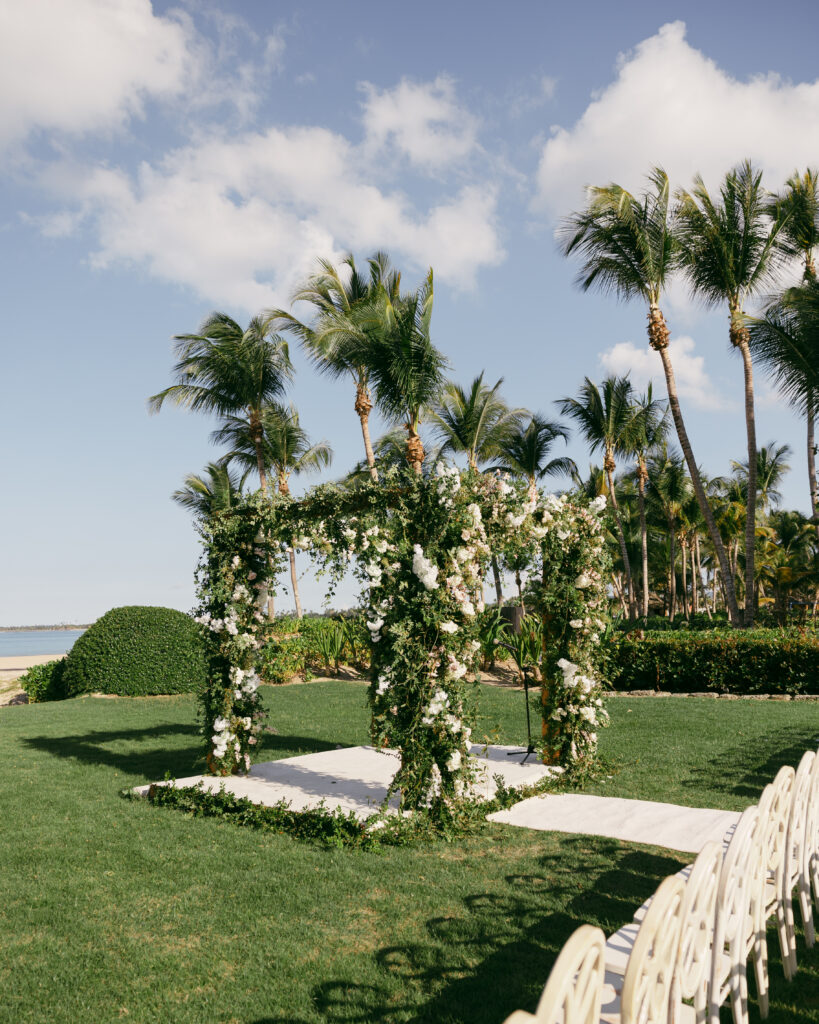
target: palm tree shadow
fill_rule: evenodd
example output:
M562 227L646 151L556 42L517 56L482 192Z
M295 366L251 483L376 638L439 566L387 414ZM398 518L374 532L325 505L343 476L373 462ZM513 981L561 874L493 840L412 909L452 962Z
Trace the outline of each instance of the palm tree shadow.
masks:
M386 975L384 984L360 984L352 979L333 979L316 986L312 1002L322 1019L341 1024L403 1020L495 1024L519 1008L533 1010L552 965L564 942L581 923L599 924L608 933L620 927L666 875L679 869L682 862L676 858L632 849L623 856L623 847L616 841L576 838L569 838L557 854L545 856L534 874L507 874L502 891L473 893L463 897L460 913L430 918L426 923L427 941L381 948L373 955L380 974ZM293 1018L272 1017L255 1024L285 1024ZM612 855L617 855L617 869L611 869Z
M814 727L793 725L784 727L755 738L752 744L747 743L737 744L723 750L715 757L701 765L690 769L688 779L682 781L683 787L698 789L706 788L756 801L765 785L772 781L779 769L784 765L797 766L805 751L818 748L819 738Z

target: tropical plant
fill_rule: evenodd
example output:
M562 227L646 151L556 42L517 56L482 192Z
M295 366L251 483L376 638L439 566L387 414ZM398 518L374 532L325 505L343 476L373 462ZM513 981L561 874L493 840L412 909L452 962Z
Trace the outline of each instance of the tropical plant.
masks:
M432 269L418 291L403 295L393 295L382 285L361 332L362 339L359 357L367 369L376 403L385 417L395 423L403 423L406 434L406 459L416 473L420 475L425 452L418 430L424 415L437 401L444 383L444 371L448 365L445 356L431 343L430 324L434 298Z
M729 336L731 344L741 354L743 365L749 479L745 534L745 596L744 625L750 628L754 619L754 551L756 520L756 441L753 372L749 330L745 320L744 301L773 280L786 254L783 216L769 217L771 206L762 185L762 174L746 160L725 176L717 199L711 196L700 176L696 176L692 191L678 190L678 234L682 264L693 293L711 306L723 302L727 303L730 319Z
M683 509L690 492L690 482L682 456L674 452L670 452L664 447L662 451L650 458L648 466L651 485L648 496L649 505L654 507L659 518L664 519L666 524L669 547L669 618L673 622L675 614L676 598L676 550Z
M177 361L173 369L178 382L149 398L149 411L158 412L167 400L190 409L225 416L245 416L256 456L256 464L262 488L267 493L268 487L261 447L263 430L260 419L262 408L284 394L293 373L286 341L278 335L270 335L268 325L259 317L254 317L245 330L227 314L215 312L204 321L198 334L175 336Z
M586 376L576 398L567 397L557 401L562 414L574 420L593 454L602 450L604 455L603 467L608 480L608 498L612 506L617 526L628 596L629 613L632 618L636 615L636 600L625 538L619 513L613 478L616 456L628 454L628 435L629 425L633 417L632 406L633 389L628 377L607 377L599 386Z
M294 403L286 406L274 402L261 410L260 419L262 429L261 450L265 468L275 476L279 493L286 496L290 494L289 479L291 475L315 472L331 464L332 450L326 441L311 443L308 434L300 424L298 411ZM236 461L249 473L256 456L256 446L247 420L242 417L225 417L222 426L211 435L214 442L228 444L229 450L221 462L226 465ZM293 594L297 617L301 619L303 615L298 586L295 552L292 544L288 549Z
M525 480L528 484L530 496L535 492L538 482L548 477L563 475L570 476L578 471L574 461L569 457L548 458L557 438L567 441L570 432L559 423L548 421L538 414L533 414L528 423L518 421L513 429L501 443L492 468Z
M582 263L577 282L584 291L594 287L623 299L641 298L648 304L648 343L660 356L666 381L669 403L678 438L707 528L725 578L727 605L732 622L739 625L739 613L728 567L728 560L694 455L681 410L669 348L670 332L660 307L660 302L667 283L679 264L679 254L674 230L668 177L662 169L654 167L649 176L650 188L638 199L617 184L589 188L586 209L567 218L560 230L563 254L580 256Z
M303 286L294 293L291 301L309 303L315 309L312 323L306 324L284 310L275 309L268 312L266 322L296 335L300 340L308 356L319 371L335 378L351 377L355 386L355 411L359 418L365 450L365 455L371 478L377 481L378 475L369 430L369 419L373 406L370 390L367 351L370 334L379 326L377 317L373 317L373 307L380 290L395 300L398 296L401 275L391 269L388 256L382 252L377 252L367 260L369 275L358 271L353 255L347 255L336 268L329 260L319 260L319 272L311 276Z
M757 505L763 513L768 511L772 505L777 507L781 500L781 494L778 488L790 468L787 460L792 453L790 446L786 444L778 445L773 441L757 450L755 475L757 490ZM748 481L750 477L747 460L740 462L732 460L731 465L735 473L744 484L744 490L747 495Z
M798 255L804 263L804 277L806 281L815 280L816 274L814 251L819 242L819 172L813 169L808 169L802 174L796 171L787 181L785 191L774 198L768 209L769 214L773 219L782 221L784 238L789 245L794 255Z
M483 370L472 382L467 390L451 380L445 383L438 401L430 413L430 420L441 443L440 455L465 453L469 468L476 472L480 464L491 460L499 454L504 444L515 432L527 410L520 408L510 409L498 392L504 380L498 380L492 388L483 382Z
M172 500L192 513L197 520L205 520L215 513L235 507L242 496L242 490L249 471L247 470L239 477L232 473L225 464L210 462L205 468L206 477L191 474L185 478L184 487L172 492Z

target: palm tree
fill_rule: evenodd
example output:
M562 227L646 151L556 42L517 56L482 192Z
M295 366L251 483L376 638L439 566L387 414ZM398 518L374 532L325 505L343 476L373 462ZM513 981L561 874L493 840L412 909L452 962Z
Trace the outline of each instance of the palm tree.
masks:
M727 302L730 318L729 337L732 346L740 352L743 363L749 479L745 534L745 627L752 627L754 615L754 566L756 483L756 443L753 374L749 332L743 309L744 301L771 281L785 254L782 217L769 218L770 205L762 185L762 174L746 161L725 175L717 201L711 197L701 177L697 176L692 191L678 190L679 239L683 267L694 294L710 305Z
M564 398L557 401L562 415L570 417L576 422L592 453L602 450L604 454L603 467L607 476L609 497L617 526L628 596L630 618L634 618L636 614L636 600L625 538L619 514L613 479L616 455L628 454L628 428L633 416L631 400L633 389L628 377L610 377L605 379L600 388L586 376L576 398Z
M406 445L407 462L420 475L425 453L418 431L423 416L437 401L444 383L444 371L448 364L446 358L431 342L430 326L433 304L433 276L431 268L423 285L416 291L407 295L393 296L382 284L377 299L364 320L359 345L351 345L355 355L367 369L376 403L385 417L395 423L402 422L407 434Z
M756 467L757 504L764 514L773 506L778 506L781 500L781 494L777 488L790 468L787 460L793 452L788 444L778 445L773 441L757 450ZM749 476L747 461L739 462L732 460L731 465L737 476L744 482L747 491Z
M327 442L311 443L308 434L300 425L298 410L292 403L288 406L275 403L264 408L261 414L262 434L262 452L265 465L276 477L278 492L283 495L290 495L289 479L292 474L315 472L329 465L332 458L332 450ZM236 461L248 472L252 468L255 457L255 446L246 420L238 417L227 417L220 429L211 436L215 442L229 444L230 450L222 459L224 466ZM297 618L302 618L294 547L288 548L292 586Z
M260 317L254 317L245 330L227 314L217 312L211 314L203 323L198 334L175 336L177 361L173 369L178 382L149 398L149 411L158 412L167 399L180 406L223 416L242 415L246 417L262 489L267 493L268 487L261 447L262 442L261 409L283 394L293 374L286 341L277 335L270 336L266 325Z
M511 409L498 393L504 379L499 379L492 388L483 382L483 370L472 382L468 390L451 381L444 385L439 401L431 411L430 418L441 444L440 451L441 456L449 452L466 454L468 467L477 472L480 463L485 463L497 456L506 440L514 434L527 410L520 408Z
M534 414L526 425L518 420L515 430L502 441L491 469L501 471L526 480L528 484L530 497L534 494L539 480L563 474L571 476L577 472L576 463L569 457L549 458L553 445L558 438L568 441L569 431L559 423L548 421L538 414Z
M373 407L370 391L367 358L367 344L370 332L379 326L373 315L373 305L381 288L392 298L397 298L401 275L391 269L388 256L380 251L368 259L369 275L359 272L352 255L347 255L337 269L329 260L319 260L319 272L311 276L302 288L294 293L292 301L311 303L315 312L312 324L305 324L290 313L276 309L268 312L266 322L294 333L300 340L312 362L320 371L334 378L351 377L355 385L355 410L360 422L367 462L372 480L377 481L378 475L369 430L369 417Z
M804 280L809 281L815 280L816 274L814 251L819 242L819 172L808 168L802 175L796 172L786 181L786 191L776 197L768 209L769 215L776 220L783 220L783 235L789 244L793 253L800 256L804 263Z
M814 280L806 280L800 288L790 289L769 304L761 318L748 318L750 345L754 356L768 371L780 393L788 402L805 416L807 427L806 433L808 476L812 518L819 516L819 497L816 480L814 427L819 391L819 284ZM819 538L819 521L815 528Z
M247 471L239 478L223 464L210 462L205 468L206 477L190 474L185 478L184 487L173 492L171 499L184 508L189 509L197 520L207 520L214 514L235 507L241 498L243 485L247 476Z
M632 408L632 417L628 427L627 447L637 460L636 473L638 485L638 504L641 539L642 592L642 616L647 618L649 607L648 548L645 506L646 484L648 477L646 462L646 454L665 442L667 431L666 411L663 403L653 399L653 385L649 384L645 394L637 398Z
M669 618L674 621L676 598L676 542L684 506L689 494L689 480L683 458L674 452L669 453L665 448L649 460L649 471L651 483L649 494L649 503L653 505L660 516L665 519L669 541Z
M678 438L707 528L725 580L727 606L732 623L739 625L739 613L728 567L728 560L691 446L680 407L669 349L670 332L659 305L667 282L678 266L678 250L671 217L669 180L663 169L654 168L649 176L651 188L638 199L617 184L589 189L587 207L582 211L571 215L561 227L562 250L565 255L577 253L583 262L577 280L583 291L595 287L605 292L613 292L621 299L641 298L648 304L648 343L660 356L666 381L669 403Z

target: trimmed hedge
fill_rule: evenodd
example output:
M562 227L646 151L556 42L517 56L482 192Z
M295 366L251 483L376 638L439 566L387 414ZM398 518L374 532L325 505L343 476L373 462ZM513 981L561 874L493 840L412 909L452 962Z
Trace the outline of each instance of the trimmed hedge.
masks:
M65 660L60 659L33 666L18 680L20 686L27 694L30 703L60 700L67 698L64 682Z
M789 629L715 630L708 632L637 632L612 638L613 645L609 680L612 689L620 691L657 690L674 693L713 692L740 694L819 694L819 636L794 627Z
M111 609L78 638L65 660L64 683L67 696L91 692L129 696L156 695L196 692L205 685L207 676L206 650L202 630L191 617L175 609L146 606L127 606Z

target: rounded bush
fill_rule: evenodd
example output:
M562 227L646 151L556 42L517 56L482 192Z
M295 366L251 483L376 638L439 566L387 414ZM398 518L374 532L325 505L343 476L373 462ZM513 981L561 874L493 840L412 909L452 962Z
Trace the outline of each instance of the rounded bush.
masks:
M61 659L30 667L24 675L18 680L18 684L27 694L30 703L43 702L64 699L66 695L65 691L64 680L65 660Z
M146 606L126 606L112 609L95 622L75 643L66 658L63 681L67 696L93 692L127 696L172 694L197 691L205 685L207 675L205 643L201 628L187 615L175 609Z

